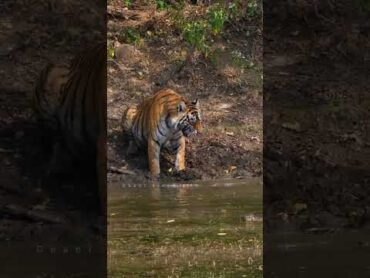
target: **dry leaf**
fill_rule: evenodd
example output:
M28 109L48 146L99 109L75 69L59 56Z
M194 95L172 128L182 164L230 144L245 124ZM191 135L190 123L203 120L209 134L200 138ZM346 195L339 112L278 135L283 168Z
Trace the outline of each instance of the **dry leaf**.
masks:
M228 172L230 172L230 173L237 169L237 167L233 165L231 165L230 167L229 165Z
M307 209L307 204L303 203L296 203L295 205L294 203L293 209L295 214L296 214L303 210Z
M227 233L217 233L218 236L223 236L227 235Z

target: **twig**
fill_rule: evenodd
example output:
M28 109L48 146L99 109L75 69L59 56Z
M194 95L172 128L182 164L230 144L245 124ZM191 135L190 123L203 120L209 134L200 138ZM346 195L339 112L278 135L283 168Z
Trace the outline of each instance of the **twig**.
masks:
M12 153L15 151L13 150L8 150L0 148L0 153Z
M126 69L130 71L134 70L132 69L134 68L130 68L123 65L119 63L114 59L109 58L108 60L107 58L107 62L111 62L116 65L119 69L120 70L123 72L125 72L124 69Z
M5 212L12 215L33 221L41 221L56 224L61 224L65 223L65 220L60 217L57 216L47 212L38 210L30 210L26 208L16 205L8 205L4 207L4 212Z
M108 168L109 172L113 173L122 174L131 175L135 175L135 172L127 169L119 168L112 166L111 166Z

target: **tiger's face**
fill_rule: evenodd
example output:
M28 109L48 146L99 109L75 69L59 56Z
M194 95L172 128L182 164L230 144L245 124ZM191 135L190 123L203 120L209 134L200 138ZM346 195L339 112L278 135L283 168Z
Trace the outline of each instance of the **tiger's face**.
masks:
M184 136L189 137L198 133L202 133L203 127L201 121L201 116L200 105L198 99L189 103L183 107L179 107L179 112L184 112L184 116L182 117L182 121L180 121L179 126L179 127L182 131L184 135Z
M203 129L203 126L201 120L201 115L200 104L198 99L196 99L196 100L192 102L189 108L188 115L187 117L190 124L194 127L197 132L201 133Z

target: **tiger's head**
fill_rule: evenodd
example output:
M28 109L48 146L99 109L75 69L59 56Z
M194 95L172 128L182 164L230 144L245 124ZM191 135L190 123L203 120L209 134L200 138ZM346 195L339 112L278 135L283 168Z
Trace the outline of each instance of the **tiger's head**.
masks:
M184 117L182 117L179 123L179 129L181 129L184 135L184 136L189 137L198 133L202 133L203 127L201 120L201 116L200 105L198 98L194 101L185 103L180 103L178 108L179 112L180 113L184 113Z

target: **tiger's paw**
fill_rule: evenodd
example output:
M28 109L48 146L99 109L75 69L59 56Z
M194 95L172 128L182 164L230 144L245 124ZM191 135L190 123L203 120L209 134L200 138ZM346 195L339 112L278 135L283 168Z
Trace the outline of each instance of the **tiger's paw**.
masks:
M160 179L164 177L165 176L161 173L157 174L153 174L149 172L146 176L148 180L153 181L151 182L156 182L160 180Z
M198 179L199 177L194 171L190 170L177 170L173 172L171 176L177 180L185 181Z

